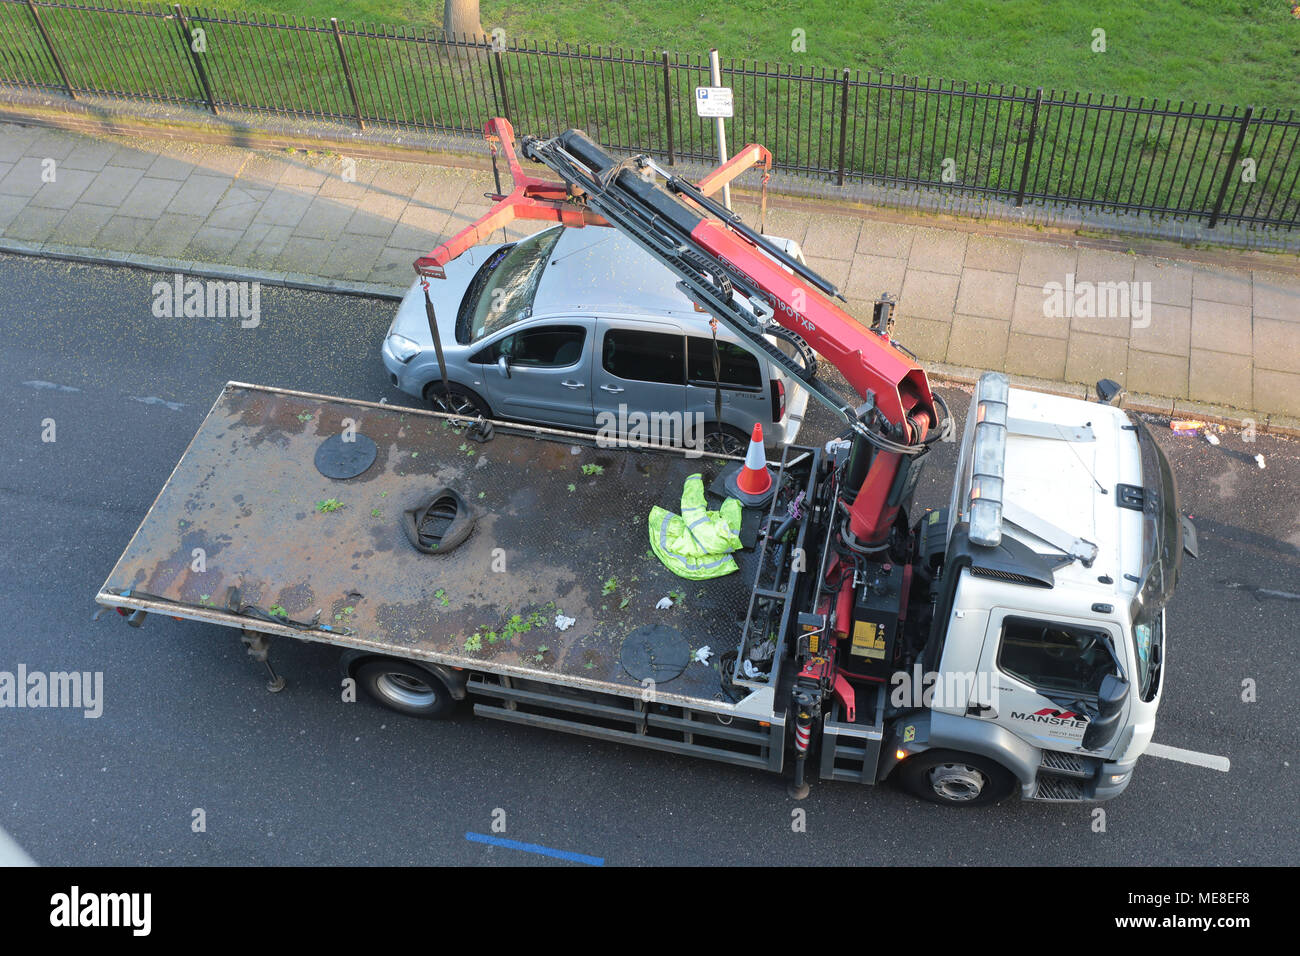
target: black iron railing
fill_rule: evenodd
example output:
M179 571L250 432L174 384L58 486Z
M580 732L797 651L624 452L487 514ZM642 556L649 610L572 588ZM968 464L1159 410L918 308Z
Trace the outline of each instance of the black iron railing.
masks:
M258 111L393 127L478 135L491 115L506 115L520 131L548 133L579 125L611 149L653 152L667 161L711 161L715 155L711 124L693 113L694 87L708 84L708 65L702 56L444 36L440 31L277 16L233 15L180 5L0 0L0 85L66 94L189 105L213 111ZM843 185L868 183L946 191L1014 203L1068 205L1137 212L1216 225L1223 222L1291 229L1300 221L1300 118L1293 112L959 82L729 60L722 66L722 82L735 90L736 116L729 122L731 143L760 142L771 148L779 168Z

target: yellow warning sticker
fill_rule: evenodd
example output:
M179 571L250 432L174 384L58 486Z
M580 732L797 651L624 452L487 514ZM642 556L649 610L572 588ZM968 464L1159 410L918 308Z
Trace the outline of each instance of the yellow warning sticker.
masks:
M854 626L850 651L853 655L878 659L883 659L885 651L884 630L884 625L872 622L858 621Z
M914 741L915 737L915 729L914 725L909 725L905 727L903 735L903 742L906 743Z

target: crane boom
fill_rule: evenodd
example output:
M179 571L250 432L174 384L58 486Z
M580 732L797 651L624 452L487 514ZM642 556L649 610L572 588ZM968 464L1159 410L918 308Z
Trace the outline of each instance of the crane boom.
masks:
M801 336L838 369L860 397L874 392L876 408L893 424L902 425L910 418L923 415L931 426L938 424L924 370L882 336L867 330L827 296L841 297L833 285L784 253L678 177L670 176L662 186L641 171L660 171L646 158L616 162L579 130L570 130L551 140L523 139L523 155L544 163L586 194L586 204L622 229L673 271L693 270L723 296L731 289L766 302L774 321ZM718 318L751 340L759 330L743 311L728 307Z
M924 369L890 341L886 328L867 329L831 299L844 299L835 286L751 228L709 196L726 182L758 163L770 169L771 157L763 147L752 144L696 185L660 168L647 155L615 160L580 130L570 130L550 139L523 136L522 155L547 166L563 180L563 186L524 175L513 149L514 130L506 119L496 118L485 127L494 157L499 143L516 183L511 195L496 195L497 203L489 213L414 263L422 277L441 277L442 265L514 218L544 219L575 227L591 225L616 227L677 276L683 293L733 331L752 352L782 368L847 422L854 432L854 447L846 466L843 502L850 513L844 536L851 547L884 548L901 507L906 508L922 456L942 423ZM860 400L851 400L807 371L764 336L771 321L797 334L841 372Z

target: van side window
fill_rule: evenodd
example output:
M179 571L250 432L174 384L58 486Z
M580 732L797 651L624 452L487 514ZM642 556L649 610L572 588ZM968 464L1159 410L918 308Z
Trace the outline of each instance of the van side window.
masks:
M621 379L675 385L684 385L684 337L680 335L610 328L605 334L602 353L602 366L605 371Z
M582 326L546 326L522 331L506 337L474 355L470 361L483 364L493 364L502 356L506 356L512 366L559 368L573 365L581 361L586 331Z
M1114 672L1114 663L1105 645L1106 633L1098 630L1055 622L1009 617L1004 620L999 650L998 665L1004 671L1038 689L1071 694L1096 695L1104 676Z
M748 351L736 343L718 341L720 365L720 381L723 386L750 389L762 389L762 378L758 360ZM713 360L713 343L711 338L693 336L689 338L688 357L688 382L693 385L714 385L715 379Z

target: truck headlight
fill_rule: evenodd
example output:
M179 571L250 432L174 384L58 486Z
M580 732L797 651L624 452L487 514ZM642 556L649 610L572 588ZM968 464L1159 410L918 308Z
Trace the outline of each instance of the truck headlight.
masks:
M390 352L400 363L406 363L421 351L421 347L415 342L404 336L395 333L388 336L387 343Z

